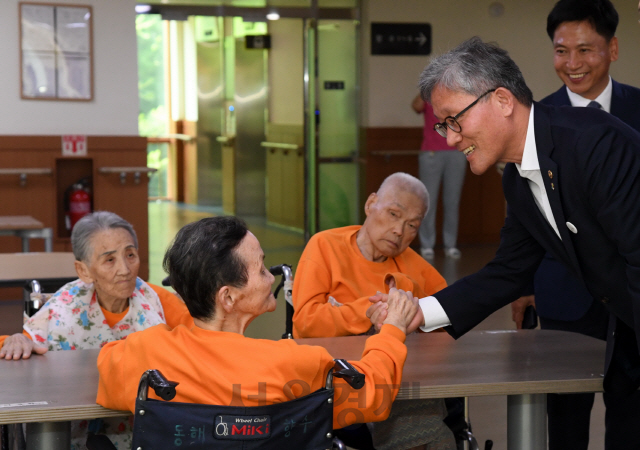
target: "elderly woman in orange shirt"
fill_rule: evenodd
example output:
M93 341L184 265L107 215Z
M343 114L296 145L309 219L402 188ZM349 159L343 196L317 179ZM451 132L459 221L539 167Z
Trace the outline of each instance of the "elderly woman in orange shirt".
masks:
M97 402L108 408L133 411L139 379L147 369L158 369L169 379L180 383L173 401L221 405L240 404L251 406L278 403L300 397L323 387L328 370L333 364L333 358L324 348L301 345L292 340L274 341L244 337L245 329L255 318L276 308L276 301L271 291L274 278L264 265L264 254L257 239L240 219L233 217L212 217L186 225L178 233L164 260L173 288L182 296L195 324L190 327L181 325L174 328L161 325L130 335L126 340L109 343L101 351L97 361L100 377ZM369 337L361 359L351 362L366 378L364 402L344 401L334 407L334 427L338 428L351 424L356 420L379 421L387 417L391 403L396 396L406 355L405 332L417 307L412 295L393 289L387 319L379 334ZM341 410L356 406L362 415L344 414L345 420L339 419ZM335 380L336 398L348 387L342 380ZM390 389L379 389L382 384Z

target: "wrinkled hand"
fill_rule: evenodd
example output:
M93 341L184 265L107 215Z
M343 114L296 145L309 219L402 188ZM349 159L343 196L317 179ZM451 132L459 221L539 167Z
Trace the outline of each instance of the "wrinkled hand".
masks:
M366 311L366 315L374 326L377 332L382 326L382 324L386 318L388 305L387 306L388 295L378 291L375 295L370 297L369 299L372 304Z
M378 332L387 318L388 310L388 302L389 294L385 294L378 292L368 299L373 303L366 311L366 315L374 326ZM419 298L411 295L413 303L417 306L417 312L407 327L407 334L412 333L424 324L424 318L422 310L419 306Z
M385 324L391 324L399 328L406 334L419 308L411 292L407 292L393 288L390 290L386 304L386 317L383 322Z
M511 303L512 315L512 320L516 323L517 329L522 329L522 324L524 317L524 313L526 308L531 305L535 306L535 295L530 295L528 296L523 296Z
M0 349L0 359L12 360L29 359L32 353L43 354L47 352L47 347L35 345L33 341L21 333L17 333L6 338L3 345L2 349Z

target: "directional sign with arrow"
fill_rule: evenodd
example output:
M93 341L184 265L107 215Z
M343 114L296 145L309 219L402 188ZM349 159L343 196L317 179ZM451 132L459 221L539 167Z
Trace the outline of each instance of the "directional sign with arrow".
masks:
M431 52L431 25L423 23L371 23L371 55L429 55Z

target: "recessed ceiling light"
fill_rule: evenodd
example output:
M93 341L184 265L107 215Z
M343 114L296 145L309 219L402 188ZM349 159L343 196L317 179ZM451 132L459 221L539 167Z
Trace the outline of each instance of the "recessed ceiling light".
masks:
M152 9L150 5L144 4L139 4L135 6L135 9L136 13L143 14L148 12Z

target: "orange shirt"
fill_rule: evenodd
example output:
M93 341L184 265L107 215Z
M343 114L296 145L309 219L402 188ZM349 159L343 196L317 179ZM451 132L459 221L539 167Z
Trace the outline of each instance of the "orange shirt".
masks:
M307 244L301 258L295 275L293 291L293 303L295 311L293 319L293 333L295 338L325 337L355 335L367 332L371 326L370 320L364 314L370 305L369 297L375 295L377 291L388 292L388 286L383 282L388 275L395 277L397 288L412 292L415 296L422 297L430 295L446 287L446 281L433 267L410 248L395 258L389 258L383 262L373 262L366 259L362 254L356 244L356 233L362 227L358 225L323 231L314 235ZM328 302L330 296L343 305L338 307Z
M97 403L108 408L133 411L140 377L147 369L159 369L168 380L180 382L174 401L203 404L256 406L291 400L315 391L324 386L328 370L333 364L333 357L323 347L300 345L291 339L277 341L248 338L236 333L205 330L196 326L189 328L182 325L172 329L165 325L159 325L129 335L127 339L106 344L100 352L97 363L100 375ZM354 391L342 380L335 378L334 427L340 428L354 423L355 414L345 414L347 423L337 422L338 413L345 409L358 408L363 414L364 422L385 420L398 389L406 356L405 335L394 325L384 325L379 335L368 337L361 361L350 361L365 376L366 384L361 390ZM351 391L349 397L341 397L343 388ZM151 389L148 396L157 399Z

